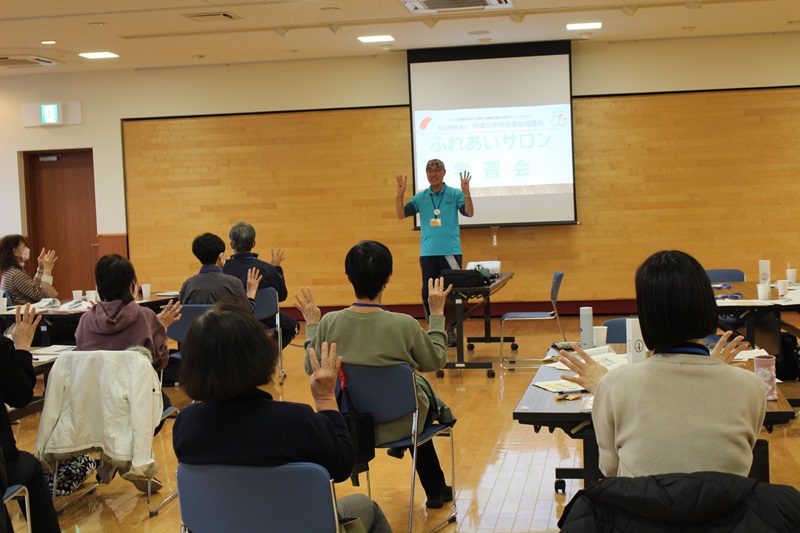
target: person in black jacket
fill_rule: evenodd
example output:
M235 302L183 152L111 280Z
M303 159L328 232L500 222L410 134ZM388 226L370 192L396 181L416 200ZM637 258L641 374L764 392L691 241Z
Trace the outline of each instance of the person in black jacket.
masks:
M36 533L48 533L61 531L49 489L39 461L32 454L17 449L7 410L0 407L0 437L8 485L20 484L27 487L30 500L32 530ZM41 318L31 312L30 305L26 304L24 314L21 315L21 307L17 307L15 324L12 335L13 341L4 336L0 337L0 406L4 403L17 408L23 407L31 401L36 380L30 350L32 340ZM7 515L5 521L7 531L13 531Z
M184 408L173 425L173 447L180 463L198 465L276 466L296 462L312 462L324 467L336 482L348 479L355 461L353 446L344 418L339 411L334 391L341 358L337 358L335 345L321 347L322 360L315 367L310 380L310 386L316 409L304 404L273 400L271 395L258 387L271 381L278 359L277 346L250 312L234 301L221 301L192 323L182 345L181 385L185 393L196 402ZM337 500L340 516L359 518L369 533L391 533L391 529L378 504L362 494L353 494ZM311 348L310 357L316 364L317 358Z
M262 276L257 289L272 287L277 291L279 302L286 300L288 293L285 282L283 269L280 263L286 258L283 249L271 249L271 263L258 259L258 254L251 252L256 243L256 231L250 223L240 222L233 226L229 232L230 246L235 252L225 263L223 267L223 273L238 277L246 287L249 268L256 268ZM282 345L284 349L299 332L299 324L294 318L283 313L278 313L282 332ZM264 322L267 327L272 328L276 326L275 317L270 317Z

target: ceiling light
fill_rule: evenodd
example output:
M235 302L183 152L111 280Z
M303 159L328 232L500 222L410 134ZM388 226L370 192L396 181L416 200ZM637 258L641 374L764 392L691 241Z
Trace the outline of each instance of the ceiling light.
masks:
M489 34L489 31L485 30L473 30L475 31L470 31L466 33L469 35L484 35Z
M56 41L52 40L44 40L40 42L40 44L45 45L51 45L56 44Z
M685 26L681 28L683 31L690 32L694 31L697 28L694 26Z
M525 18L525 14L516 12L515 13L511 13L509 16L510 20L511 20L516 23L521 23L523 22Z
M583 32L579 34L579 36L581 39L588 40L592 34L592 32Z
M701 1L688 1L685 6L689 9L701 9L703 6L703 2Z
M286 35L287 34L289 30L285 27L276 27L271 29L281 37L282 37Z
M377 35L375 36L364 36L358 37L358 40L363 43L392 42L396 40L390 35Z
M91 22L87 24L94 27L101 27L105 25L106 24L105 22L97 21L95 22Z
M566 29L571 31L582 30L598 29L602 28L602 23L598 22L594 22L590 23L583 23L567 24Z
M332 12L340 10L340 7L330 6L328 7L324 7L320 9L321 11L326 12Z
M106 52L99 52L79 53L78 55L85 58L90 59L118 58L118 55L111 52L104 51Z
M327 25L332 32L332 33L336 34L343 26L343 24L339 23L336 23L332 24Z
M427 26L429 28L434 28L438 21L437 19L431 18L423 18L422 20L423 24Z
M622 12L626 15L630 16L634 16L638 10L638 6L634 5L624 5L621 9Z
M491 42L491 38L482 38L478 41L482 44L488 44Z

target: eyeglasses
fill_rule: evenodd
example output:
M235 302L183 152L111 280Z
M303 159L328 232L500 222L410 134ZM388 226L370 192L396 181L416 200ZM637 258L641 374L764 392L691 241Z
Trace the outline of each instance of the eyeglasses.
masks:
M720 300L729 299L734 300L738 300L743 299L743 294L740 292L734 292L727 294L723 294L715 296L715 299Z
M443 167L442 167L436 166L438 167L428 167L426 168L426 172L438 172L444 170Z

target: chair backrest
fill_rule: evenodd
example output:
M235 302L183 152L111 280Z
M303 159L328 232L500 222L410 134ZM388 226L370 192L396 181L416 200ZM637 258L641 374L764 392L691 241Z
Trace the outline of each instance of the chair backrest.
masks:
M179 463L177 471L178 494L182 521L192 533L235 531L239 533L260 533L266 531L332 533L337 531L337 514L333 483L329 474L321 465L310 463L294 463L270 467L256 466L194 465Z
M706 272L709 278L712 283L738 282L742 282L746 281L746 276L742 270L734 269L707 269Z
M602 325L608 327L606 342L610 344L622 344L627 342L626 322L627 318L623 317L624 318L617 318L606 320ZM628 318L635 318L633 315Z
M181 319L173 323L168 327L167 332L168 337L178 342L182 342L185 337L192 322L213 306L210 304L187 304L182 306L181 315Z
M342 370L345 377L348 390L356 411L361 412L371 412L376 424L391 421L414 413L417 408L416 385L413 368L406 364L401 364L389 366L367 366L342 363ZM347 407L343 406L342 412L347 412ZM337 394L340 385L337 379Z
M279 311L279 303L277 290L272 287L267 287L258 290L255 297L254 310L254 315L256 319L260 321L273 316Z
M558 295L563 278L565 272L561 271L556 271L553 278L551 288L551 301L555 309L556 308Z
M563 340L566 341L566 336L562 325L560 321L560 317L557 308L557 301L560 288L564 275L564 271L556 271L554 274L551 286L551 301L553 308L553 313L556 318Z

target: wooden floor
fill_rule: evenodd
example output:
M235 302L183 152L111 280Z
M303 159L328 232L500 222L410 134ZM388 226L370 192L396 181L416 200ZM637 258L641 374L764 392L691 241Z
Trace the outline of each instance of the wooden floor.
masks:
M497 376L489 379L484 370L448 370L442 379L429 375L438 393L452 408L459 422L455 425L458 520L443 530L449 532L557 532L557 522L569 498L582 487L578 481L567 481L567 495L556 495L553 490L555 466L580 466L580 442L572 440L560 431L535 433L531 426L523 426L512 420L512 411L531 380L531 372L505 372L495 365ZM144 496L129 483L118 477L64 511L60 519L63 531L86 533L103 532L178 532L181 524L177 499L170 503L155 518L149 519ZM379 503L396 533L406 529L411 465L408 455L403 461L389 457L379 452L371 467L374 499ZM771 477L773 482L800 487L800 421L776 428L772 434L762 433L770 442ZM559 333L554 321L508 323L507 334L517 335L520 357L540 357ZM282 389L267 387L276 399L310 403L308 380L302 370L302 347L290 346L283 354L288 377ZM177 465L171 442L173 421L169 421L155 439L154 446L164 488L156 497L156 502L176 489L175 472ZM33 452L39 415L27 417L13 428L20 448ZM420 530L437 522L444 510L425 510L423 491L417 481L414 529ZM497 361L498 345L477 345L475 358ZM578 319L570 317L563 321L569 339L578 339ZM166 389L174 404L179 407L189 402L179 388ZM357 490L347 482L336 485L337 496L366 490L365 483ZM436 444L445 472L449 472L449 455L443 441ZM467 324L467 334L480 335L482 322L474 320ZM790 397L800 397L800 384L782 385ZM25 528L16 506L12 506L16 532ZM61 505L68 498L59 498L56 504ZM451 360L456 357L451 348Z

